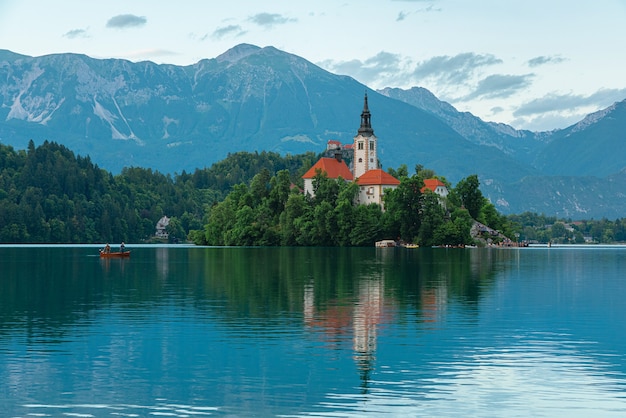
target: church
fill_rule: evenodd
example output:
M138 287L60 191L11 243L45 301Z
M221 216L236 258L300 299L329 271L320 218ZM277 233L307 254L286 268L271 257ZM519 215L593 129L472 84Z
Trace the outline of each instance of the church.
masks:
M345 181L356 181L359 186L359 193L355 203L367 205L374 203L379 204L384 211L384 204L383 197L386 190L394 189L399 185L400 181L382 170L378 158L378 141L371 124L371 114L369 110L367 92L364 98L364 106L361 115L361 123L352 144L342 147L348 150L352 149L353 157L350 169L342 156L341 144L337 141L329 141L328 149L334 148L334 157L324 157L317 161L302 177L304 181L304 192L314 196L313 180L318 170L327 174L328 178L337 179L341 178Z

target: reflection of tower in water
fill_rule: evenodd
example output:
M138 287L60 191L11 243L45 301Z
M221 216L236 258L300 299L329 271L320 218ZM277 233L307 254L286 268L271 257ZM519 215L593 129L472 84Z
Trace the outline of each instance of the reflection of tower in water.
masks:
M304 285L303 306L303 317L305 325L314 329L321 329L330 344L328 348L337 349L346 336L352 331L352 344L353 358L357 366L363 393L367 392L371 373L374 367L375 354L377 346L378 327L386 317L383 279L378 277L362 278L357 283L356 293L351 300L341 299L325 301L326 308L322 311L316 310L315 297L315 286L312 280Z
M375 355L377 345L377 328L381 321L383 316L384 300L384 281L381 279L368 278L360 281L358 287L357 303L354 308L353 317L353 342L354 358L360 373L362 390L366 393L371 371L374 365Z

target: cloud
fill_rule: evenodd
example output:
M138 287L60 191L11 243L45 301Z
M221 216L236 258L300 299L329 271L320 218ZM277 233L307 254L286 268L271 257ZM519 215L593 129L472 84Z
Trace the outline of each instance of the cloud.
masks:
M106 26L108 28L114 28L121 29L137 27L143 26L147 23L147 19L143 16L138 16L130 14L121 14L123 15L118 15L111 18L107 21Z
M348 74L361 82L374 88L395 87L407 88L413 86L424 86L441 94L447 95L451 100L455 97L469 95L476 83L476 77L481 73L483 68L501 63L501 60L492 55L484 55L472 53L465 53L454 56L438 56L416 64L408 57L397 54L382 51L366 60L335 61L329 60L319 62L318 65L332 72L340 74ZM458 91L464 91L463 95Z
M558 64L562 62L566 61L566 59L559 56L539 56L528 60L527 65L530 67L535 67L547 64Z
M297 19L285 17L279 14L265 13L260 13L250 17L248 20L260 26L271 28L277 25L279 25L293 22L297 22Z
M438 84L444 84L448 85L465 83L475 75L480 68L490 66L502 63L501 60L490 54L462 53L454 56L437 56L421 62L416 65L413 75L417 80L428 79L432 79Z
M409 13L401 11L400 11L397 16L396 21L400 21L405 20Z
M515 126L520 126L535 131L545 131L554 129L555 127L564 128L579 122L589 114L608 107L615 103L623 100L626 96L626 88L624 89L601 89L590 95L551 93L543 97L526 102L517 108L512 114L516 118L509 123Z
M564 94L559 94L551 93L541 98L532 100L517 108L513 115L517 117L537 115L549 112L572 111L583 108L591 108L600 109L608 106L618 101L622 101L626 96L626 89L601 89L590 95Z
M242 35L246 33L240 25L229 25L222 27L218 28L212 33L211 37L215 39L221 39L230 35L237 37Z
M497 99L507 98L530 86L534 74L520 75L503 75L493 74L479 81L475 90L471 93L460 100L462 101L466 101L478 99L490 99L499 98Z
M382 51L377 54L363 61L355 59L348 61L341 61L337 62L330 60L316 63L321 67L338 74L347 74L365 84L377 88L389 86L407 85L407 78L411 78L411 62L400 55Z
M418 9L413 12L409 12L403 11L399 12L398 16L396 19L397 22L403 20L411 14L416 13L421 13L440 12L443 10L439 7L435 7L438 0L393 0L391 1L410 3L419 3L426 4L426 7Z
M82 38L87 38L89 37L87 29L75 29L67 32L62 36L65 37L69 39Z

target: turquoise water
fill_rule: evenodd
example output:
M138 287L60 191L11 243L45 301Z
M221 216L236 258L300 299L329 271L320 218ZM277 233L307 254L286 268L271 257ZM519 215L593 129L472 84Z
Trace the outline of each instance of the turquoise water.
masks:
M626 416L626 247L483 249L205 248L193 247L131 246L131 259L100 260L95 246L0 246L0 412L7 417L50 416L110 417L285 416L377 417L382 416Z

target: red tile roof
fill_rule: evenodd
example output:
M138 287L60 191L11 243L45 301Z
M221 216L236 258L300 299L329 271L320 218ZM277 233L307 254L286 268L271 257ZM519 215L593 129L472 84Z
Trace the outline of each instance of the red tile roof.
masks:
M324 157L317 161L302 177L303 179L314 178L316 174L316 170L320 169L321 171L326 173L328 178L336 179L341 176L344 180L351 181L353 180L353 175L344 161L339 161L335 158Z
M437 187L440 186L446 187L444 183L439 180L435 178L430 178L432 179L425 179L424 182L425 186L421 189L421 192L423 192L427 189L428 189L434 192Z
M401 182L394 177L380 169L373 169L375 170L370 170L365 173L358 178L357 181L359 185L399 185Z

